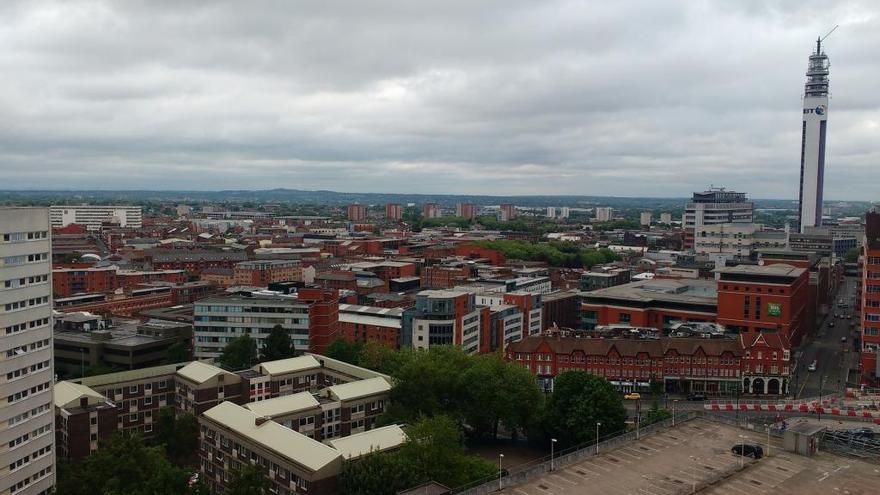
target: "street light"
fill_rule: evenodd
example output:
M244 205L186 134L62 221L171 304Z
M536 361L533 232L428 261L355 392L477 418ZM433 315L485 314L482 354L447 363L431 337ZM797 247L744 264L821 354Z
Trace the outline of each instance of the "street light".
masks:
M747 437L744 435L739 435L739 436L741 440L740 463L740 468L741 470L744 466L744 459L745 455L744 442Z
M601 426L601 422L596 422L596 453L598 456L599 452L599 427Z
M674 428L675 424L675 405L678 400L676 399L674 399L672 405L672 425Z
M499 453L499 492L502 488L501 484L502 482L502 477L503 473L502 462L504 455L503 453Z
M699 458L695 456L689 456L693 462L692 463L692 494L696 494L696 462Z
M766 455L769 456L770 454L770 424L766 424L764 425L767 431L767 450Z
M551 471L555 470L554 469L554 449L556 442L557 444L557 439L555 438L551 438Z

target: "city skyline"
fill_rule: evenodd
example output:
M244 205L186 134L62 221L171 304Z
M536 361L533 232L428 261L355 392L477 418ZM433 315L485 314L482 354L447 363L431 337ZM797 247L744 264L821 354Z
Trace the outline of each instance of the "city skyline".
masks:
M876 200L867 176L876 164L877 105L868 82L879 77L869 49L878 43L878 7L867 3L698 6L684 3L595 8L568 4L492 3L466 9L388 2L369 9L316 7L285 11L280 3L259 12L241 12L232 4L209 7L176 4L174 16L163 15L161 2L135 6L95 3L10 2L0 8L9 22L0 33L17 49L0 61L6 73L0 117L12 124L0 130L0 171L11 189L145 189L200 190L292 188L313 190L524 195L590 194L637 197L684 197L713 183L761 197L797 198L799 165L798 119L806 49L836 23L841 27L827 45L834 56L834 124L828 147L824 196L840 200Z

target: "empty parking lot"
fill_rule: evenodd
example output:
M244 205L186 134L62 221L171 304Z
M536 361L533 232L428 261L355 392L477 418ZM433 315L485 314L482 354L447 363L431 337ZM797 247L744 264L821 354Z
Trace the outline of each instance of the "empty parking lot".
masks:
M784 452L780 449L778 439L771 444L771 456L749 464L740 472L740 458L731 454L730 448L741 441L740 434L749 436L746 442L760 444L766 448L766 436L758 432L748 432L726 425L703 420L692 420L665 431L645 436L640 440L588 458L532 479L525 483L503 489L505 493L519 495L560 495L593 493L597 494L670 495L690 493L696 488L698 493L728 495L837 493L844 495L875 494L880 483L880 470L872 464L822 453L812 459Z

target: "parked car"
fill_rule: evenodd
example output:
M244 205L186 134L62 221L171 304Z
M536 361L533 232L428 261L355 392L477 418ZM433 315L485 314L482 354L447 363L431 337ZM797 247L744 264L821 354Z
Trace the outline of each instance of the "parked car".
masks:
M810 372L815 372L817 369L817 361L815 360L808 366L807 370Z
M842 344L847 342L847 338L846 336L842 336L840 340Z
M641 395L639 393L633 392L625 395L624 398L627 400L639 400L641 399Z
M833 320L828 323L828 327L833 327L835 326L835 322Z
M690 401L704 401L706 400L706 396L704 394L696 393L692 393L687 396L687 400Z
M750 444L738 444L731 448L731 452L736 455L751 457L755 459L760 459L763 455L763 450L761 446Z
M852 436L859 439L874 439L875 433L872 429L868 428L860 428L852 431Z

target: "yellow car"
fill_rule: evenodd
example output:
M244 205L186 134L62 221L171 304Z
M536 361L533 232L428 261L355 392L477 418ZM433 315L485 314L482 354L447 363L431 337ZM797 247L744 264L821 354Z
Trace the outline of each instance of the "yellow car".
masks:
M627 394L623 397L627 400L640 400L641 397L639 393L637 393L634 392L632 393Z

